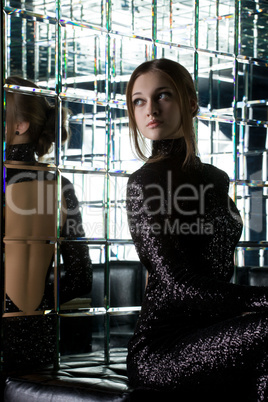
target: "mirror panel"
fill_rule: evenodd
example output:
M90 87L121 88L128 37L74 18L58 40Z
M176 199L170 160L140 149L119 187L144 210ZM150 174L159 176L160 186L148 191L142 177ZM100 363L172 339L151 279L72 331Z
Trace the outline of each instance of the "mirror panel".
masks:
M7 93L23 94L36 100L43 98L56 107L52 146L44 155L11 167L7 155L7 143L3 137L4 158L3 181L3 219L1 227L6 263L3 287L3 314L4 366L11 359L17 359L23 366L23 358L40 355L27 345L28 330L22 328L22 316L26 317L28 325L36 320L36 326L45 333L41 341L36 343L35 334L31 334L32 345L48 346L49 352L41 364L54 363L77 353L86 355L102 352L103 359L107 359L115 346L125 348L138 316L145 278L128 230L125 200L126 186L129 175L144 163L137 159L129 141L125 91L131 72L144 61L164 57L180 62L191 72L198 94L200 109L195 124L200 159L226 171L230 178L230 196L236 201L244 222L244 229L236 254L237 271L233 281L247 280L253 284L266 274L261 269L267 268L267 115L268 76L267 71L267 2L260 0L225 1L205 0L192 1L180 0L98 0L5 0L2 5L4 27L2 78L17 75L34 82L39 88L5 84L3 104L5 117L2 130L6 130ZM35 281L39 281L39 302L29 305L14 301L21 289L12 293L10 277L14 268L24 280L22 265L11 261L19 248L22 254L39 248L49 261L43 270L39 261L37 265L42 273L34 269ZM24 211L41 208L45 213L29 214L45 221L37 228L52 226L52 232L36 231L34 242L31 232L15 233L10 213L26 193L36 194L36 205L24 204ZM18 330L24 333L18 357L18 340L15 336L11 355L7 351L8 339ZM67 114L68 140L63 141L63 110ZM11 189L8 176L16 171L23 176L21 181L16 179ZM39 181L30 177L31 173L38 174ZM59 347L60 355L52 344L52 340ZM29 215L17 214L20 220ZM13 299L13 306L8 299L10 293ZM57 324L60 328L60 337L57 336ZM77 339L84 339L80 346Z

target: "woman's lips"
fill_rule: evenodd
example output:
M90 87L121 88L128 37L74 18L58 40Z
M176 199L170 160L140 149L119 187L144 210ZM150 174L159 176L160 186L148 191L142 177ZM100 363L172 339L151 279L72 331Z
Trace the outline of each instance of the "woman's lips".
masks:
M148 128L157 128L160 124L161 126L162 122L157 120L151 120L147 125Z

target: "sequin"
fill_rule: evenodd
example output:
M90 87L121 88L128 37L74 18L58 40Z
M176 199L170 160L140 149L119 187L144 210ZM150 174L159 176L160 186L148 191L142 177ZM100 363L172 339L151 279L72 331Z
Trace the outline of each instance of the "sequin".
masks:
M129 177L127 195L127 208L130 231L140 259L150 273L141 311L134 334L129 343L128 354L128 376L132 387L168 391L192 388L198 386L222 385L231 379L251 378L250 386L256 400L262 401L267 392L267 367L266 360L268 333L268 290L264 287L253 287L237 285L230 282L234 269L234 249L241 235L242 223L236 206L228 196L229 180L227 174L212 165L202 164L198 157L193 165L183 169L185 153L184 139L159 141L153 142L153 156L161 153L164 157L161 161L148 162ZM244 311L252 314L243 315Z

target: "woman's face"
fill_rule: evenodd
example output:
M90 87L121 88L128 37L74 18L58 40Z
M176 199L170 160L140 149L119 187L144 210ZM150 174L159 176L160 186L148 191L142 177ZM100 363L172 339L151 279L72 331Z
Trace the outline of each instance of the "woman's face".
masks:
M181 127L181 114L179 105L176 96L175 90L169 79L159 72L148 72L138 77L135 82L132 91L132 100L135 119L138 129L144 137L153 140L174 139L184 136Z

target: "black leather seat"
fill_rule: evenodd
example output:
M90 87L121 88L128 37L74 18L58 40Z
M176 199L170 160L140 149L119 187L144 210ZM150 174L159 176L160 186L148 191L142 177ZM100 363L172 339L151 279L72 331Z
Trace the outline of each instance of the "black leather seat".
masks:
M238 384L235 377L232 384L226 384L214 386L213 380L207 388L201 388L197 386L186 390L180 390L176 392L161 392L136 389L131 389L128 384L128 380L126 374L126 349L111 349L109 364L103 363L103 352L98 352L68 357L64 357L59 369L56 371L51 368L34 373L11 377L7 378L4 396L4 402L100 402L147 402L151 400L155 400L171 402L198 402L202 400L209 402L236 402L240 401L247 402L252 402L253 400L247 392L247 385L250 381L249 377Z
M102 401L129 401L131 392L128 386L125 361L126 357L126 349L113 349L110 354L110 363L105 365L103 352L98 352L87 354L63 357L58 371L51 368L34 373L16 376L9 376L6 382L4 397L4 402L40 402L55 401L59 402Z

